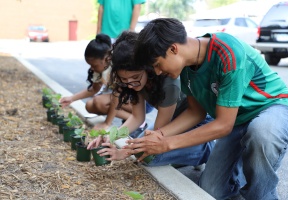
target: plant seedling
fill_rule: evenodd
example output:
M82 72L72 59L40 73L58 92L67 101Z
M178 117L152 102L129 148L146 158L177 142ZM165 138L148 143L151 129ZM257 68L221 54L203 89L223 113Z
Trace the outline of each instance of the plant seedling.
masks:
M125 194L129 196L135 200L140 200L144 199L144 196L139 193L140 192L132 191L124 191L124 195Z
M42 95L47 97L53 94L53 91L49 88L43 88L42 91Z
M103 136L109 134L109 132L106 132L104 129L98 130L93 129L89 132L89 136L92 138L98 137L98 136L102 135Z
M90 131L89 136L92 138L96 138L94 137L109 135L110 143L113 144L114 144L116 140L127 137L129 134L129 129L127 127L123 127L119 129L115 126L112 126L109 131L103 130L105 129L98 130L94 130L94 129Z
M114 127L111 127L109 135L111 145L112 144L114 144L116 140L123 138L128 137L129 133L129 129L125 126L124 126L119 129L118 130L116 126L112 126Z
M49 99L49 103L46 103L45 106L50 110L61 111L61 103L60 105L59 101L61 97L61 94L50 94L50 95L46 97Z
M71 127L78 129L76 128L80 128L82 127L84 123L83 122L77 115L73 115L70 111L69 113L68 116L68 122L66 124L68 127L73 128Z

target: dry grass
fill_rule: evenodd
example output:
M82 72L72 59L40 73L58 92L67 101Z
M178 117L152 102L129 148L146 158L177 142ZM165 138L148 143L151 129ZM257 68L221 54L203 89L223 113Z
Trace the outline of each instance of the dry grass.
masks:
M161 187L140 167L128 160L118 162L114 162L113 166L110 165L106 166L96 167L93 161L89 162L78 162L75 158L76 152L70 149L70 143L63 142L63 135L58 134L58 126L52 124L46 120L46 109L43 108L41 102L41 91L46 85L23 66L14 58L4 54L0 54L0 168L0 200L13 199L53 199L61 200L67 199L71 200L76 199L100 199L104 200L121 199L130 199L127 195L123 194L124 191L137 191L144 195L145 199L166 200L174 200L175 198ZM74 110L66 109L66 114Z

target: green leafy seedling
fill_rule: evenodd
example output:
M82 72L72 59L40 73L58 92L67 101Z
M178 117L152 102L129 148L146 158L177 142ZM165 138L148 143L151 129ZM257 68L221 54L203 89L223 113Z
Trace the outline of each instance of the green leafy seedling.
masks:
M115 144L114 143L117 139L118 130L116 126L114 126L110 128L110 132L109 137L111 144Z
M114 144L117 139L118 141L118 139L127 137L129 134L129 129L126 127L125 126L120 128L121 129L117 129L117 128L118 127L115 126L111 127L109 136L111 144Z
M48 109L52 110L56 110L57 111L61 110L61 103L60 105L59 101L61 97L61 94L48 94L50 95L46 96L49 100L49 103L46 103L45 105Z
M124 191L124 195L125 194L129 196L135 200L140 200L144 199L144 196L139 193L140 192L132 191Z
M74 115L70 112L68 115L68 122L66 124L68 127L81 128L83 125L84 124L82 120L76 115Z
M53 91L49 88L43 88L42 91L42 95L47 96L54 94L53 93Z
M75 129L74 133L77 135L83 137L81 136L86 136L86 133L84 132L84 128L79 128Z
M118 135L117 136L120 140L120 138L124 138L128 136L129 135L129 131L128 127L124 126L122 127L118 130Z
M100 136L100 135L105 136L103 135L108 135L109 133L110 132L106 132L104 129L98 130L93 129L89 132L89 136L93 138Z

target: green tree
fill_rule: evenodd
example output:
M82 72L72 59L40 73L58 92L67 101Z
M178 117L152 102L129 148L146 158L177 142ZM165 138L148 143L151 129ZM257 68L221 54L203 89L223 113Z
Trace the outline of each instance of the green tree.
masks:
M92 23L96 23L97 25L98 14L99 2L98 4L97 0L92 0L94 9L93 10L92 18L91 19Z
M196 13L193 7L193 2L194 4L195 0L151 0L147 3L149 3L149 10L150 14L152 12L157 13L161 16L176 18L180 20L186 20L190 14Z
M208 6L210 9L219 7L231 4L240 1L238 0L206 0L206 2Z

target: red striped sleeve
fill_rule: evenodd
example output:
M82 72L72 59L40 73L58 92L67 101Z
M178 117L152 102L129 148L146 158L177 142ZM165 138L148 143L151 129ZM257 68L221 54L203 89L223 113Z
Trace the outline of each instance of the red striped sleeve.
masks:
M236 68L236 60L235 55L231 48L225 43L217 38L216 39L216 34L212 34L212 35L209 48L208 51L208 62L210 62L213 51L215 51L218 55L219 56L224 67L223 68L223 72L225 73L228 71L235 70Z
M269 94L261 90L255 83L251 81L250 84L250 85L254 90L260 94L261 94L267 98L288 98L288 94L280 94L276 96L272 96Z

